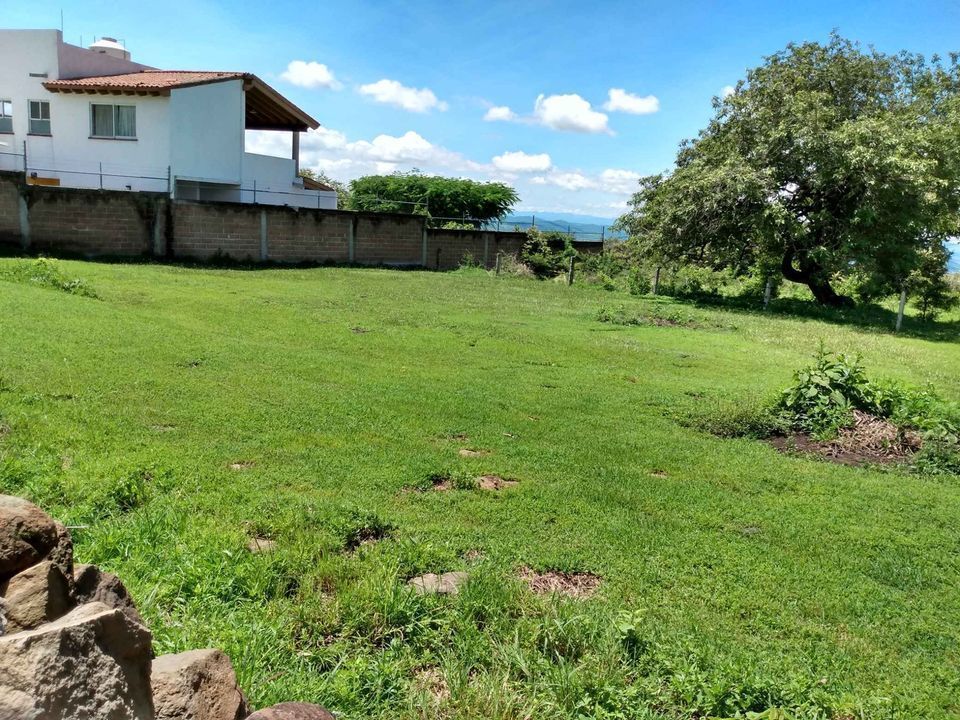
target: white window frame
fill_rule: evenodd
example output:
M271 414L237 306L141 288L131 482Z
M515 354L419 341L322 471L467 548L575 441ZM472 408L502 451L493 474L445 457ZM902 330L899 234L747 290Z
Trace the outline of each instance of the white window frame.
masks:
M130 140L137 140L136 113L137 106L129 104L99 103L90 102L89 106L90 128L90 138L95 139ZM109 135L99 134L95 134L94 129L94 108L103 106L112 107L112 119L113 133ZM117 135L119 108L133 108L134 114L134 135Z
M28 100L28 134L35 135L48 136L52 136L52 125L50 103L48 100ZM48 132L37 132L34 128L34 122L44 122L48 124ZM34 117L33 108L34 103L39 104L40 113L40 117ZM43 106L46 106L46 118L43 117Z
M7 119L9 122L9 129L4 129L0 126L0 134L13 134L13 100L1 97L0 98L0 122ZM8 114L3 107L7 105L11 106Z

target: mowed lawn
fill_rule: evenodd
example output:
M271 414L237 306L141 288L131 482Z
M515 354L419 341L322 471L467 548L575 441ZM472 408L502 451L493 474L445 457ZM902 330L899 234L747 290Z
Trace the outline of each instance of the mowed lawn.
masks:
M93 299L28 284L0 281L0 492L25 495L74 527L77 560L98 563L122 576L153 630L157 654L211 645L228 651L255 706L286 700L320 701L346 718L698 717L785 706L797 717L935 718L960 716L960 479L854 468L780 454L761 441L716 438L676 418L774 396L823 341L833 351L861 352L869 375L932 385L947 399L960 400L960 344L946 333L897 337L882 328L719 309L468 271L449 273L334 268L249 270L56 261L67 276L83 278L100 297ZM520 568L592 572L603 580L594 597L577 600L531 594L516 576ZM599 308L617 306L632 312L683 312L697 321L692 327L618 326L596 320ZM405 583L414 574L467 569L471 579L458 596L416 596ZM519 482L497 492L468 489L466 480L488 473ZM251 554L244 545L256 535L278 542L273 553ZM421 491L435 474L455 478L448 492Z

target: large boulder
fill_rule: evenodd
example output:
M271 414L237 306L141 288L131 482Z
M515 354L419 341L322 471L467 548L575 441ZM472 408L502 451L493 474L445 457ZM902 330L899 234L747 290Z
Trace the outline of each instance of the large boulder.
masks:
M249 710L244 696L238 687L235 674L229 657L220 650L212 649L200 649L177 654L164 655L156 658L152 666L152 691L157 720L242 720L247 717Z
M19 573L6 582L0 584L0 594L4 599L5 627L0 634L11 633L34 629L44 623L58 619L69 611L73 606L69 584L60 567L49 560L44 560Z
M319 705L297 702L285 702L263 709L259 710L248 716L247 720L335 720L335 715Z
M139 624L145 624L124 585L116 575L101 570L93 565L80 564L75 567L74 574L74 597L78 603L101 602L109 607L118 609L125 613L130 619Z
M144 626L134 623L122 612L99 603L89 603L75 609L60 619L34 629L0 637L0 720L144 720L154 720L150 680L151 634Z
M14 496L0 495L0 582L7 580L21 571L42 560L62 542L62 535L57 523L36 506L23 499ZM69 542L69 535L65 535Z

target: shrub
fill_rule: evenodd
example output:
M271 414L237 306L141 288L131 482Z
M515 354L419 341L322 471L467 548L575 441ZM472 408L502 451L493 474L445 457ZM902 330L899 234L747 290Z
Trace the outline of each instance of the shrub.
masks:
M530 228L527 233L527 238L520 252L520 261L529 266L536 277L541 279L553 277L562 273L566 268L567 259L577 253L573 248L570 236L556 231L544 232L536 228Z

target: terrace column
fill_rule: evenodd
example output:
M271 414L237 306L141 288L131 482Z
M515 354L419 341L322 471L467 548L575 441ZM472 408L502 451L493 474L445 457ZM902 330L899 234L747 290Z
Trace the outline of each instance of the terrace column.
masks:
M292 158L295 163L295 175L299 175L300 165L300 135L299 131L293 131L292 136Z

